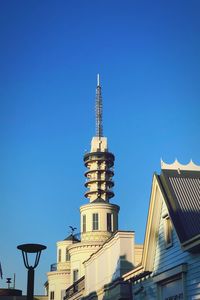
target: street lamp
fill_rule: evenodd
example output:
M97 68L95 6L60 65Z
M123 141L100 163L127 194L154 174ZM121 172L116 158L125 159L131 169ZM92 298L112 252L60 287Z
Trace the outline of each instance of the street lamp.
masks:
M43 245L37 244L23 244L16 247L23 252L22 253L22 254L25 267L28 269L27 291L27 300L33 300L34 290L34 270L37 266L38 265L41 253L41 251L46 249L47 247ZM30 265L28 259L28 253L31 253L36 255L35 257L35 261L33 264L33 266Z

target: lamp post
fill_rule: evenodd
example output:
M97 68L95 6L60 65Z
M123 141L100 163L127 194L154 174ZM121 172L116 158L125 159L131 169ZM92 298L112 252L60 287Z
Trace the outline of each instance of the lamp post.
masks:
M34 270L37 266L39 264L40 254L41 256L41 251L46 249L46 246L38 244L23 244L16 247L23 252L22 253L22 254L25 267L28 269L27 291L27 300L33 300L34 290ZM28 260L28 253L36 254L35 255L35 260L33 264L31 266Z

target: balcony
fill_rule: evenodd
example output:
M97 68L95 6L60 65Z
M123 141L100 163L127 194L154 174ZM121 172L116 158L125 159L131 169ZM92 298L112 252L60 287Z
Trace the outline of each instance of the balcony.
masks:
M71 299L71 300L77 298L77 296L79 296L83 295L83 292L85 288L85 276L82 277L69 287L66 290L66 294L64 298L64 300Z
M50 266L50 270L51 272L56 271L57 271L57 263L52 264Z

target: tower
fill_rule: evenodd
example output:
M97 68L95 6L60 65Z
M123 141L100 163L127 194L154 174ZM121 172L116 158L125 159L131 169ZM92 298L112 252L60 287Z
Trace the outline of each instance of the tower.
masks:
M80 230L81 234L79 243L75 243L69 246L69 250L71 259L71 284L76 280L84 275L84 269L83 262L89 258L91 254L97 251L102 244L118 229L118 218L119 206L109 202L114 195L112 188L114 185L112 178L114 174L113 168L115 156L108 151L107 138L103 136L102 107L102 96L99 75L97 75L96 100L96 135L92 138L90 151L84 155L84 163L87 169L85 173L86 181L85 185L86 189L85 196L90 202L80 207Z
M85 271L83 263L85 261L95 252L99 249L102 245L114 232L118 230L118 218L119 206L114 204L110 203L110 199L115 195L112 189L114 185L112 178L114 174L113 168L115 157L108 149L107 138L103 136L102 103L102 96L99 75L97 75L96 100L96 133L91 142L91 147L90 151L84 155L84 163L87 169L85 173L86 181L85 186L87 189L84 196L90 201L88 203L80 207L80 240L76 239L73 234L67 237L65 240L57 242L57 264L52 265L51 271L47 273L49 288L49 299L61 300L65 289L71 285L80 278L85 275Z
M114 174L113 168L115 159L114 155L110 152L108 150L107 138L103 136L102 107L102 96L99 75L98 73L97 77L96 100L96 135L92 138L90 151L84 155L84 163L87 168L85 174L86 180L85 187L88 189L85 193L85 197L89 199L89 203L80 207L81 218L81 240L85 241L89 240L94 241L98 240L102 242L112 235L112 233L118 229L118 218L119 206L110 203L109 201L114 195L112 188L114 185L112 178Z

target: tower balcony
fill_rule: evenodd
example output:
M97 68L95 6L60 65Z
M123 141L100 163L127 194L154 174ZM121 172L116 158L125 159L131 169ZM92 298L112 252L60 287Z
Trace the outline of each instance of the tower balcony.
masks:
M113 154L109 152L89 152L84 155L84 161L86 168L90 163L95 162L105 162L108 167L109 168L113 166L115 158Z
M99 189L93 189L95 190L90 190L86 191L84 195L86 198L90 198L90 195L95 194L106 194L106 198L110 199L110 198L114 197L114 192L111 190L107 190L107 191Z
M89 188L90 183L91 184L95 184L96 182L99 186L100 185L105 183L106 187L111 188L114 186L114 182L112 180L106 179L93 179L89 180L84 184L86 188Z
M65 261L67 262L63 262L55 263L50 265L50 271L52 272L56 271L69 270L70 268L70 261Z
M109 169L102 169L98 168L100 169L91 169L85 172L85 177L89 178L88 175L95 173L106 173L108 176L113 177L114 175L114 171Z
M50 270L51 272L56 271L57 271L57 263L54 263L50 265Z

